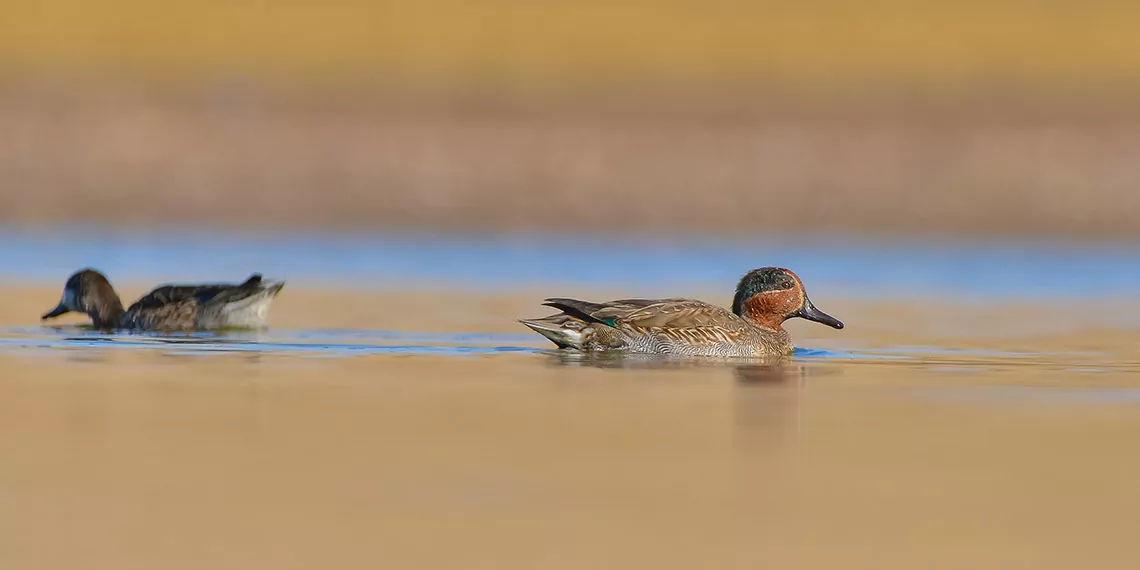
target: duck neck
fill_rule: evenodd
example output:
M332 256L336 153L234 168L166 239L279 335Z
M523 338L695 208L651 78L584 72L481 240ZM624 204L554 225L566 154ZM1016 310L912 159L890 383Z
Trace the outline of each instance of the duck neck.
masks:
M125 312L118 296L114 291L110 291L102 295L100 295L91 302L87 304L87 313L93 322L93 326L98 329L109 329L119 327L123 316Z
M782 316L773 312L770 307L761 296L757 295L743 305L740 316L746 321L759 328L776 332L785 332L781 325L786 319Z
M771 315L763 315L751 314L745 313L745 319L753 325L759 328L776 332L786 332L782 327L783 318Z

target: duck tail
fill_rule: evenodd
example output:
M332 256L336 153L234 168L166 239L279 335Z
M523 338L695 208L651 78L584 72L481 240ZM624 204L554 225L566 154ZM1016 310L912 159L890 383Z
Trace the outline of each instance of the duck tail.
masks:
M250 288L258 286L261 282L263 277L260 273L253 273L246 281L242 283L239 287L244 288Z
M265 281L260 273L253 273L247 280L236 288L243 292L242 297L275 297L281 290L286 282L282 281Z
M273 282L270 282L264 286L264 290L267 295L271 297L275 297L281 291L285 284L285 281L277 281Z
M518 321L554 343L560 348L571 348L581 350L584 338L580 321L578 327L568 326L568 320L565 315L554 315L554 316L537 319L522 319Z
M561 310L565 314L585 322L597 322L612 326L612 324L593 315L599 311L605 309L606 305L568 298L547 298L543 303L543 305L555 308Z
M238 311L250 307L267 304L284 288L285 281L263 281L260 275L255 275L239 286L223 291L210 300L210 305L225 306L230 311Z

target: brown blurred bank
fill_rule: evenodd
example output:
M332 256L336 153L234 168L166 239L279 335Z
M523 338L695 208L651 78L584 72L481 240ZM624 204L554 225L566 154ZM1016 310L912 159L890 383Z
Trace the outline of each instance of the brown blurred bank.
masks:
M1057 235L1094 237L1140 236L1140 35L1140 8L1126 3L916 2L845 3L691 2L377 2L205 3L166 5L127 0L96 4L66 0L15 4L0 26L0 222L28 225L86 222L155 226L170 222L255 228L362 229L750 232L790 229L890 233Z

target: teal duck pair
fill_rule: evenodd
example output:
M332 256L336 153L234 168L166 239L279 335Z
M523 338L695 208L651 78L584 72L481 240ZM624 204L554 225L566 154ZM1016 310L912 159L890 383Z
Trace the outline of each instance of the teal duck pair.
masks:
M788 319L799 317L842 330L843 322L817 309L808 297L799 276L787 269L767 267L748 271L737 286L731 310L692 299L626 299L597 303L567 298L548 298L544 304L558 309L560 313L542 318L519 321L555 343L560 348L585 352L610 351L651 354L735 357L785 356L794 350L790 336L781 324ZM175 331L264 327L270 304L283 287L284 282L265 282L258 273L240 284L167 285L156 288L126 309L106 277L94 269L84 269L69 277L58 307L42 316L45 320L72 311L88 314L96 328L147 331Z
M760 357L790 355L793 349L791 338L781 323L796 316L838 329L845 327L842 322L816 308L810 300L799 277L788 269L766 267L749 271L738 283L731 310L693 299L627 299L596 303L566 298L548 298L543 305L559 309L561 313L538 319L525 319L520 322L552 341L560 348L585 352L606 351L671 355L734 357Z
M43 315L42 319L51 319L72 311L88 314L94 327L102 330L121 329L137 331L185 331L236 328L261 328L265 326L270 304L283 287L285 282L266 282L260 274L254 274L241 284L163 285L151 291L125 310L117 293L103 274L89 267L77 272L67 280L60 302L54 309Z

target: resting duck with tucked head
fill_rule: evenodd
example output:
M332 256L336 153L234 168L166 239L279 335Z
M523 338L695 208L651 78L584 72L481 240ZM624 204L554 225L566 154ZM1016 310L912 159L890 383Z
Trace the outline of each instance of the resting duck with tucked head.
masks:
M842 322L816 308L809 299L799 277L788 269L767 267L749 271L738 284L731 311L693 299L627 299L596 303L564 298L546 298L544 305L560 309L561 313L538 319L528 319L519 321L552 341L560 348L588 351L622 350L635 353L733 357L787 356L794 351L790 336L781 323L790 318L799 317L840 329L844 327Z
M151 291L125 310L118 295L104 275L96 270L88 268L78 271L67 280L60 303L54 309L43 315L42 319L54 318L72 311L84 313L90 317L95 328L104 330L123 329L138 331L183 331L234 328L261 328L265 325L270 304L283 287L285 282L263 282L261 274L254 274L241 284L162 285Z

